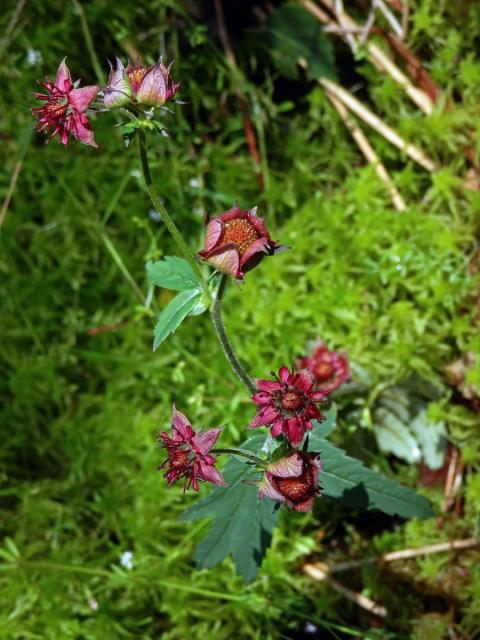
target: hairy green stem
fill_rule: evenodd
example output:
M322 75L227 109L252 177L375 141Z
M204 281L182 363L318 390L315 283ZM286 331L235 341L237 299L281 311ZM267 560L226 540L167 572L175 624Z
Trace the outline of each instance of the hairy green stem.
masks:
M212 453L221 454L231 454L239 456L244 458L260 466L264 467L267 463L253 454L251 454L242 449L230 448L216 448L211 450Z
M222 300L228 281L228 276L222 273L214 305L210 311L212 320L218 339L227 358L234 372L250 393L256 393L256 386L254 382L246 372L240 362L234 350L226 333L221 316L221 306Z
M181 252L192 268L210 304L213 302L212 295L199 266L190 248L184 239L176 225L164 206L153 183L148 158L147 144L145 132L139 128L139 150L142 170L147 190L153 205L156 211L161 214L161 218L178 247Z
M210 311L213 324L218 338L226 357L235 373L250 393L256 393L255 383L248 375L241 364L234 350L226 333L221 316L221 303L228 280L226 275L222 274L214 304L211 292L196 261L192 252L172 219L163 205L154 185L149 165L147 144L145 132L139 128L139 150L142 169L146 187L154 207L161 215L164 223L181 252L192 268L210 304Z

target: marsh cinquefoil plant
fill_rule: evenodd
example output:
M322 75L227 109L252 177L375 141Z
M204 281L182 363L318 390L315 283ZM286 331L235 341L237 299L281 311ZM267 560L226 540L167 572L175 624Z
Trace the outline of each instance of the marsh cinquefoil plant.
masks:
M154 330L154 350L190 315L209 312L221 347L233 370L245 387L258 411L245 430L262 428L262 432L251 432L240 448L217 447L222 428L194 430L188 418L173 406L170 431L156 434L160 447L166 450L166 460L160 465L169 486L183 480L184 490L199 491L200 482L216 485L211 493L188 508L182 517L184 521L211 518L210 531L197 548L196 559L200 567L211 567L231 553L237 569L247 582L254 578L268 548L281 504L288 510L310 511L317 497L340 501L354 508L378 509L405 517L427 517L433 514L430 502L410 489L365 467L329 442L327 437L335 425L336 409L329 395L350 378L347 356L329 350L322 342L317 343L312 354L299 360L290 368L281 363L272 363L272 369L282 365L272 379L252 379L235 353L222 322L221 307L229 279L239 282L267 256L272 256L284 248L270 237L267 227L254 208L243 210L236 204L229 210L211 219L206 228L204 247L195 255L161 201L153 183L148 156L147 133L167 133L157 116L175 96L179 88L162 60L150 67L122 63L118 58L105 88L94 86L80 88L72 80L65 60L61 63L54 83L46 79L44 84L49 94L33 94L45 104L33 110L39 131L47 133L50 140L57 135L66 147L71 136L86 145L96 146L87 111L115 110L128 118L123 131L128 143L137 138L140 164L149 196L181 253L146 265L150 284L178 291L177 295L161 312ZM217 467L219 455L229 457L221 472Z

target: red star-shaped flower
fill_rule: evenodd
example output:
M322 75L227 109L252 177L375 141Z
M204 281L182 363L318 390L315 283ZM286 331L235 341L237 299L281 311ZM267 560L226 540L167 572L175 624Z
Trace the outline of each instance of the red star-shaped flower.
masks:
M312 373L316 383L317 390L323 392L325 397L337 389L350 378L349 365L347 355L329 350L323 341L319 340L315 345L311 356L305 357L298 360L297 365L300 368L308 368Z
M48 93L33 93L35 97L45 103L40 107L33 108L32 112L37 120L36 129L41 132L45 132L49 135L48 142L58 134L61 143L67 146L70 135L84 144L96 147L92 129L85 112L95 98L99 90L99 86L89 86L81 88L74 88L69 70L64 59L59 66L54 84L47 78L43 84Z
M289 371L288 367L283 366L274 380L256 379L257 393L251 398L258 406L256 416L248 427L252 428L264 425L271 425L271 433L274 438L283 434L294 447L299 446L307 429L312 429L312 419L323 420L323 416L315 404L323 399L326 394L316 390L312 373L307 369Z

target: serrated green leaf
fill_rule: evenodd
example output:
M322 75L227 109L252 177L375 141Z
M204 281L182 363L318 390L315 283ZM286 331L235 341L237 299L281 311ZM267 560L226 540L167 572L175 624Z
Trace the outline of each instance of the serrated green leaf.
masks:
M162 260L154 261L148 261L146 267L149 283L164 288L181 291L198 287L198 280L193 270L187 261L181 258L173 256L165 256Z
M309 451L320 452L323 468L319 475L319 482L323 495L341 502L354 509L377 509L389 515L399 515L405 518L426 518L434 515L430 501L413 490L381 474L366 468L360 461L350 457L342 450L334 446L324 439L318 437L314 431L310 435Z
M313 429L315 433L318 438L324 438L328 436L333 430L336 425L337 413L337 407L334 402L331 407L327 410L322 412L326 419L322 422L315 420L312 421Z
M269 500L259 500L257 496L258 490L256 486L245 484L244 480L252 477L252 466L232 457L223 468L223 475L229 487L215 487L210 495L202 499L187 509L181 517L181 521L192 521L207 517L212 519L208 534L198 545L195 552L195 559L199 568L211 568L231 554L237 571L243 577L245 584L255 578L271 539L278 515L274 510L274 504ZM265 439L264 435L255 435L243 444L243 448L256 452L260 449Z
M154 329L154 337L153 350L156 350L161 343L172 333L174 332L196 304L202 294L200 290L196 288L186 290L181 292L163 309L158 318L157 324Z
M282 6L271 14L266 26L269 44L269 51L275 64L283 75L297 80L299 73L298 61L301 59L307 62L307 76L311 79L322 77L336 80L335 64L332 49L320 23L307 11L298 5L293 3Z
M393 413L383 408L378 408L374 413L374 432L379 446L381 450L387 453L391 453L411 464L420 462L421 457L420 444L407 425L400 421L398 417Z

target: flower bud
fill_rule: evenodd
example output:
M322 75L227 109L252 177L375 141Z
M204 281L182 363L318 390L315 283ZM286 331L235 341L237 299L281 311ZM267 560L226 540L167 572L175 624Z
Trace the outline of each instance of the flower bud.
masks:
M104 91L104 103L106 108L109 109L118 108L124 106L130 102L133 94L132 88L125 68L121 60L117 56L116 61L116 68L115 70L111 67L107 86Z
M136 99L139 104L144 104L150 106L162 106L167 101L172 99L180 87L180 83L174 84L170 74L170 67L166 68L161 61L146 70L135 94Z
M129 63L126 69L120 59L116 57L116 68L110 71L108 84L104 91L104 104L109 109L125 106L131 102L138 104L155 107L161 106L174 97L181 84L173 82L170 72L170 67L165 67L161 59L155 65L148 67L137 64L133 65Z

